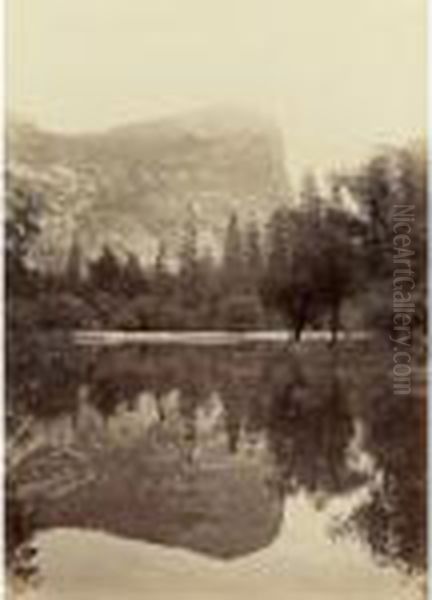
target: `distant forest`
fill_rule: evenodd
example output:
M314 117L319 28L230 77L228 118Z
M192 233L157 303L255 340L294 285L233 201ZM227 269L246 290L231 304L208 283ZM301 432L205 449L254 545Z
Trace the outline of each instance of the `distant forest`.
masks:
M340 329L390 330L392 326L394 243L393 217L396 205L414 206L408 250L416 284L412 294L416 307L414 327L424 331L426 326L426 153L422 143L403 148L383 150L353 172L329 176L325 186L319 186L313 173L305 176L297 198L290 198L274 210L267 222L247 221L242 213L228 215L221 257L199 252L197 227L193 217L184 225L181 248L173 269L161 242L153 264L143 264L138 255L130 254L126 259L118 254L115 247L105 246L97 258L87 257L77 241L72 244L64 268L56 272L48 272L29 261L34 243L40 233L40 222L43 203L10 172L7 176L6 237L5 251L7 331L18 335L79 329L106 330L230 330L291 329L298 341L306 328L331 330L334 342Z

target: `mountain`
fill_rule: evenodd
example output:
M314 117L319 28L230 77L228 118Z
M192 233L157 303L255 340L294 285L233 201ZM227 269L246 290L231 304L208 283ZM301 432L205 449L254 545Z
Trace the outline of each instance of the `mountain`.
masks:
M76 235L87 252L94 255L106 241L121 251L133 250L146 260L153 257L158 240L164 240L172 255L176 254L184 223L192 207L200 234L200 245L220 249L221 236L232 211L237 209L245 219L253 215L264 218L272 208L287 197L287 184L284 167L285 160L281 136L273 123L260 116L233 109L200 111L147 123L135 123L101 132L69 135L44 131L30 124L14 120L9 123L7 135L9 170L37 192L48 207L45 228L46 254L62 255Z

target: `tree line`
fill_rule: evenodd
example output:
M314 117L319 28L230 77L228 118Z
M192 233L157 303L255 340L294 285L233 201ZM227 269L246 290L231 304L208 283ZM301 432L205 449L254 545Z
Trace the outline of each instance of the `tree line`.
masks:
M217 256L209 249L203 251L199 243L199 229L192 210L187 217L177 257L167 257L167 247L161 242L152 264L144 264L137 255L120 256L114 247L105 244L98 257L87 258L78 240L73 241L63 268L49 273L30 260L32 246L41 234L40 222L44 203L10 174L7 179L6 243L5 247L7 326L11 331L36 330L104 329L140 330L291 329L298 341L306 328L329 329L335 342L341 328L383 329L390 327L392 317L393 217L396 205L413 205L415 214L409 240L415 274L416 326L425 329L426 195L426 155L422 144L382 150L354 172L330 175L321 187L313 173L305 175L297 198L291 197L274 209L265 223L234 212L228 216L221 252Z

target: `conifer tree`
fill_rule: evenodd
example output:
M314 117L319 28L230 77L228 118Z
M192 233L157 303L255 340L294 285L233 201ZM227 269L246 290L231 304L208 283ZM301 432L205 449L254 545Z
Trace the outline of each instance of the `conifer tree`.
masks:
M78 292L83 282L84 272L83 256L82 249L76 236L74 237L69 252L66 262L65 271L65 283L67 288L72 291Z
M263 260L261 244L260 233L256 219L252 219L249 223L246 234L245 249L245 263L248 281L251 291L256 291L260 283L263 272Z
M122 270L122 291L129 297L133 297L142 293L147 290L147 284L142 265L141 264L137 256L133 253L129 252L125 263Z
M90 264L90 279L91 283L97 290L117 294L121 288L121 268L117 257L108 244L103 247L102 252L98 258Z
M226 232L223 252L222 273L223 283L226 290L233 292L242 288L244 284L245 274L245 266L243 250L243 243L237 213L232 213Z
M179 264L179 270L178 274L179 278L181 300L183 305L191 309L198 309L198 305L201 299L200 273L198 247L198 235L195 212L192 207L189 207L187 218L185 223L180 251Z

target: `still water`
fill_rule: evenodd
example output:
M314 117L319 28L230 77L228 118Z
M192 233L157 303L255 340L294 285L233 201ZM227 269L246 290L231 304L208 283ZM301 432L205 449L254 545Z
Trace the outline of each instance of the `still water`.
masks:
M42 363L29 367L25 377L12 377L10 385L11 406L19 406L25 429L14 449L13 486L17 498L28 514L30 553L17 552L16 562L31 562L27 576L13 578L15 597L42 600L133 600L144 597L160 600L308 599L385 600L424 598L425 536L425 420L423 384L419 377L410 396L393 398L386 356L363 342L330 352L324 344L306 344L294 352L261 343L239 348L146 347L91 349L46 353Z

